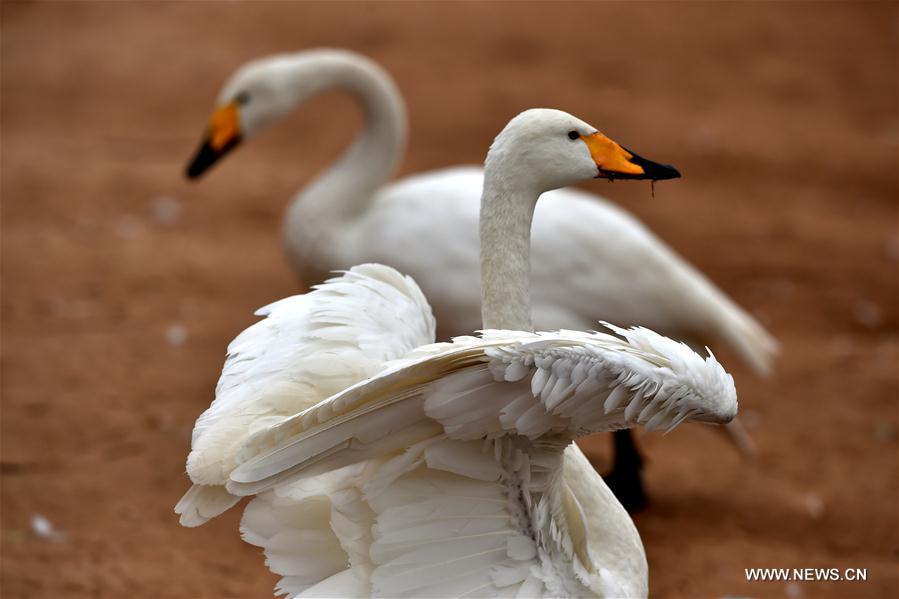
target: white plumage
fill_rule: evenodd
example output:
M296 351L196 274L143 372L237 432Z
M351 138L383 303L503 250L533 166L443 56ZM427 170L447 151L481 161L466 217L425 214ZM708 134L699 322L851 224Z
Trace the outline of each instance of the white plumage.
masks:
M305 294L287 298L260 309L256 314L267 318L242 332L228 347L228 356L218 383L214 402L198 419L192 435L192 450L186 467L194 485L176 507L183 525L194 526L202 524L230 507L238 500L223 489L245 437L315 404L352 384L378 373L385 362L402 356L414 348L433 341L435 322L425 299L413 280L381 265L361 265Z
M391 78L373 61L349 51L325 49L276 56L247 63L225 84L219 97L220 111L241 99L232 115L238 139L250 138L291 113L302 101L336 87L357 97L365 111L365 128L343 158L298 194L288 210L283 229L288 258L303 282L320 281L331 271L366 262L385 263L413 277L429 299L437 317L439 338L468 334L480 327L480 296L478 270L478 213L484 173L480 166L453 167L415 175L387 185L405 149L407 125L403 101ZM749 315L629 213L596 195L572 189L547 190L537 207L532 235L531 280L534 324L541 330L590 329L601 318L622 325L640 325L699 346L726 343L760 374L768 373L777 348L775 340ZM190 168L190 176L197 176L234 145L230 143L210 157L201 153Z
M280 475L289 468L311 475L329 471L414 443L437 432L451 439L467 441L515 435L534 440L549 435L578 436L597 428L608 431L642 424L651 430L672 428L687 418L723 422L733 419L736 409L732 380L711 356L704 360L687 347L645 329L617 330L625 340L604 333L485 331L482 337L463 337L419 349L374 377L368 378L293 416L250 437L239 456L242 463L230 476L229 489L245 494L263 491L287 477ZM250 459L260 452L267 453L264 460Z
M712 357L702 359L686 346L642 328L610 328L621 336L571 331L532 334L529 330L528 239L534 206L543 190L611 172L637 178L676 170L635 157L582 121L556 110L530 110L515 118L497 138L488 155L481 223L483 313L484 325L504 328L434 344L434 320L415 284L387 266L363 265L307 294L272 305L265 320L240 335L232 345L212 408L199 419L187 468L194 485L179 505L183 523L196 524L216 514L191 493L211 489L229 501L208 502L218 510L241 495L256 495L244 513L243 538L263 548L269 568L283 576L276 590L292 596L479 597L646 596L647 562L637 531L620 505L571 440L581 435L636 426L667 430L684 421L728 422L738 408L732 379ZM597 151L597 139L612 145ZM624 164L610 166L616 155Z
M280 588L296 593L316 584L333 585L348 581L362 593L388 597L505 596L645 596L646 565L638 534L623 509L576 447L567 443L575 436L642 424L648 428L669 428L689 418L724 423L737 413L732 380L712 358L702 359L686 347L641 328L622 332L627 338L570 332L534 334L499 331L420 349L413 356L256 436L247 445L227 487L238 495L263 493L251 503L242 525L244 538L264 548L272 570L285 576ZM291 543L291 561L278 561L284 539L266 535L265 530L291 531L290 538L314 534L294 526L314 524L323 536L328 502L332 539L315 544ZM317 570L298 574L294 563L316 564ZM300 511L290 502L299 500L317 513ZM321 596L321 586L312 586L307 596ZM335 555L324 563L327 546ZM257 512L267 513L259 525ZM352 578L344 572L349 561Z

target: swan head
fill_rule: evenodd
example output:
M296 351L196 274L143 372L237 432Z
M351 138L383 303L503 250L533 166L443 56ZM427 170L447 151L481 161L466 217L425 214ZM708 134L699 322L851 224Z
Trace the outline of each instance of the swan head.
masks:
M563 111L550 109L530 109L513 118L496 138L490 148L485 165L485 177L496 176L531 187L540 193L594 178L663 180L680 177L680 173L674 167L648 160L614 142L591 125Z
M236 71L221 89L216 105L206 127L201 145L188 166L186 175L192 179L198 177L218 160L243 141L252 137L274 123L290 115L298 103L314 93L317 79L313 77L315 68L325 59L334 59L342 57L338 51L320 50L291 55L279 55L249 62Z

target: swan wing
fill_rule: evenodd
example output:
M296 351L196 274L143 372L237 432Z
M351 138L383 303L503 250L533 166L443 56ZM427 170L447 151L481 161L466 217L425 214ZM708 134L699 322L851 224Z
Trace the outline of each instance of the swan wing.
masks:
M254 494L300 476L311 476L363 460L382 457L438 434L461 440L489 439L515 434L532 440L551 435L570 439L586 433L642 425L652 428L670 428L687 419L727 422L736 414L736 396L732 379L712 356L703 359L685 346L643 328L615 329L622 337L601 333L558 332L536 334L488 330L482 338L466 337L422 351L423 357L411 357L250 438L238 459L242 462L231 474L228 489L235 494Z
M294 597L305 591L315 597L356 597L369 596L365 584L368 546L371 541L372 512L362 501L356 483L367 468L367 464L359 464L312 479L308 479L261 494L248 503L244 511L240 528L244 541L262 548L266 557L266 564L273 573L282 576L276 587L276 593ZM356 571L346 569L348 563L353 564Z
M221 488L236 463L235 457L249 435L264 429L381 370L385 364L434 339L434 320L425 298L412 279L401 275L392 268L376 264L368 264L355 267L306 294L287 298L260 309L256 314L266 318L245 330L231 342L213 403L198 419L193 430L191 451L187 463L187 471L195 485L175 507L185 525L198 525L231 506L237 500Z
M459 596L577 596L589 589L600 592L624 589L645 596L645 559L637 532L601 480L572 445L565 453L565 469L579 467L572 486L565 484L563 496L549 496L550 479L560 472L561 449L575 433L628 426L671 427L686 419L727 421L737 409L732 380L712 357L703 359L684 346L643 329L617 330L624 338L598 333L527 333L496 331L421 348L381 373L253 437L243 451L246 461L231 474L230 490L238 495L260 493L250 504L243 521L244 538L264 548L271 569L284 576L279 588L297 597L354 595L436 597ZM591 530L615 532L611 538L589 539L587 517L601 519ZM605 556L590 547L619 543ZM329 541L318 546L306 542L317 534ZM582 505L604 513L587 515ZM330 528L334 536L313 531Z
M525 452L515 452L516 464L502 465L484 456L479 443L451 440L438 436L411 445L387 459L370 460L316 477L307 478L274 488L254 498L246 508L241 526L244 539L263 548L270 570L283 576L276 590L292 597L346 597L350 596L409 597L515 596L524 590L527 597L543 596L543 584L531 569L539 566L535 542L523 533L522 508L517 514L504 476L507 470L537 472L546 480L547 468L532 464Z

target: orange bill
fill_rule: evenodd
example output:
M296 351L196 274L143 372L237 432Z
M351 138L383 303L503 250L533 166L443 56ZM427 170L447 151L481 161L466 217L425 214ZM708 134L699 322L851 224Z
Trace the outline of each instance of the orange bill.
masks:
M657 180L677 178L681 175L673 166L654 162L646 159L626 149L601 133L597 132L590 135L581 135L580 139L586 144L599 170L596 178L619 179L646 179Z
M187 176L191 179L198 177L220 158L239 144L242 139L238 107L234 101L217 108L210 118L206 133L200 147L189 164L187 170Z

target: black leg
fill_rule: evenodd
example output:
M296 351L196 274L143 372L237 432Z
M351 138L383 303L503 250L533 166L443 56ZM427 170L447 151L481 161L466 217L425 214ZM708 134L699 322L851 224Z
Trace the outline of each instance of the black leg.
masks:
M642 458L637 448L634 440L629 430L621 430L613 432L614 446L614 460L611 472L603 478L618 499L629 513L644 508L647 504L647 498L644 491L641 478Z

